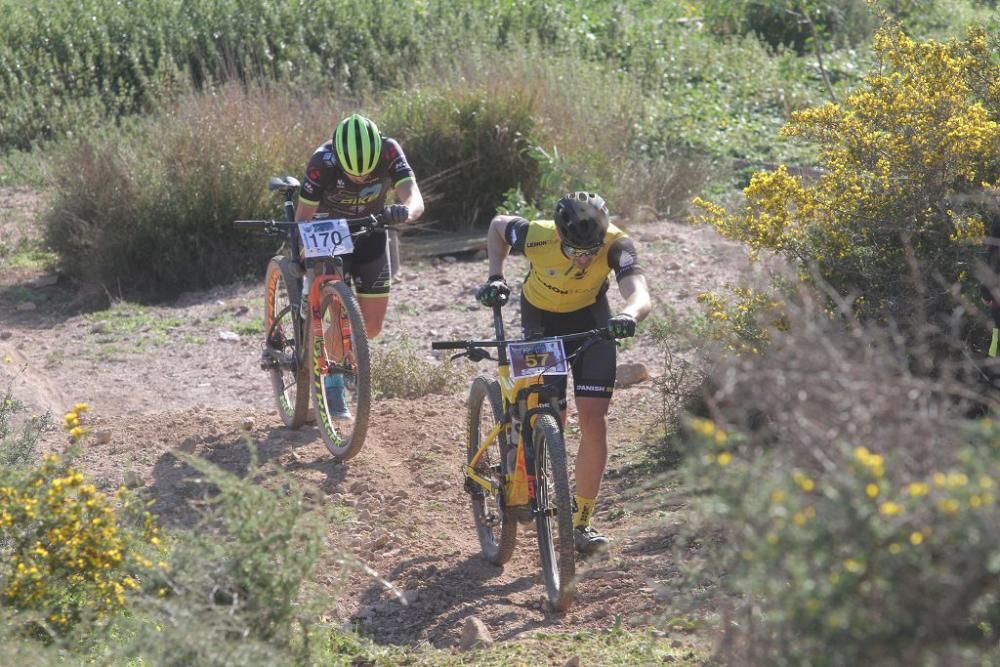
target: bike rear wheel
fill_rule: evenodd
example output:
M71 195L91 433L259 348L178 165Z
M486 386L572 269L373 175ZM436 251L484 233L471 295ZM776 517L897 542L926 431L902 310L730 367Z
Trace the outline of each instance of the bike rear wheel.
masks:
M556 610L564 611L572 604L575 593L575 550L573 528L572 506L563 435L554 417L547 414L540 414L532 431L532 439L534 447L535 479L534 483L537 508L535 519L543 574L549 602Z
M477 475L491 482L499 491L494 495L468 479L466 487L470 496L473 517L483 557L495 565L502 565L511 559L516 543L517 522L504 511L503 498L504 479L503 458L508 448L506 432L501 432L477 462L474 469ZM502 402L499 385L496 380L481 375L473 380L469 394L467 432L467 449L466 462L471 463L485 437L503 418Z
M312 391L316 422L326 446L332 455L339 460L348 460L360 451L364 443L368 427L371 397L371 388L369 343L358 303L350 287L342 281L331 281L322 286L320 311L322 331L326 332L326 336L317 338L310 329L312 356ZM325 375L322 370L325 357L327 370Z
M279 414L284 424L291 428L298 428L307 420L309 406L309 370L303 354L296 321L298 317L299 289L296 268L292 260L276 255L268 264L265 280L265 302L264 315L265 337L264 362L267 366Z

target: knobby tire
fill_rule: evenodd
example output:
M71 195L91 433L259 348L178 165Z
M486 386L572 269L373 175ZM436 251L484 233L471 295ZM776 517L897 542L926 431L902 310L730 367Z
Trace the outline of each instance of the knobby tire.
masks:
M497 497L489 497L488 492L476 485L475 492L469 492L473 517L483 557L494 565L502 565L510 560L516 544L517 522L503 510ZM466 464L471 462L484 438L503 417L502 403L499 385L496 380L480 375L473 380L470 390L468 408ZM502 498L504 459L508 447L507 434L502 432L479 461L476 471L478 475L494 482L501 490ZM499 520L499 526L489 524ZM497 534L499 528L499 540Z
M554 416L542 413L537 418L532 434L535 452L536 496L540 510L535 519L544 580L549 601L554 609L564 612L572 604L575 593L575 548L573 530L572 501L567 470L567 460L563 436ZM555 517L548 516L545 511L555 509ZM553 535L553 523L557 532Z
M309 411L309 366L302 351L302 342L299 338L299 329L295 326L298 315L299 293L298 281L291 260L277 255L268 262L265 281L265 308L264 313L265 345L276 351L288 351L300 362L294 371L288 368L272 368L269 373L279 415L286 426L293 429L300 427L307 419ZM277 350L276 340L267 340L268 337L281 340L281 350ZM278 327L274 326L275 320L279 320Z
M316 423L326 447L337 460L345 461L357 455L363 447L368 429L371 398L371 375L369 343L359 306L351 288L344 281L331 281L322 286L320 314L325 323L328 311L332 316L342 311L346 312L351 332L351 343L356 371L354 393L356 402L350 406L353 413L353 425L348 433L338 428L338 422L330 418L323 392L323 379L318 359L320 354L325 354L325 340L315 341L310 327L309 339L312 352L312 392Z

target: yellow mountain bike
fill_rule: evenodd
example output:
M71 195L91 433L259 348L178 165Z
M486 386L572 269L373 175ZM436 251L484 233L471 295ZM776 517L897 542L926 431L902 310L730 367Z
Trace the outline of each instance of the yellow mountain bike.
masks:
M468 404L465 488L470 496L473 516L483 556L497 566L506 563L514 552L518 523L535 521L541 564L549 602L556 610L566 610L573 602L575 590L575 552L572 515L572 503L557 386L546 382L546 377L567 374L572 358L601 338L611 338L606 328L542 339L506 340L500 306L493 306L495 341L433 341L433 350L465 350L452 358L465 356L474 361L492 359L498 362L498 379L481 375L472 381ZM563 341L585 340L570 358L565 354ZM497 351L497 357L490 356L491 348Z
M287 254L274 256L269 262L265 279L264 340L260 366L269 373L280 416L289 428L299 428L307 419L311 396L315 419L326 447L340 461L356 456L364 444L368 426L371 397L369 343L358 303L345 274L343 256L353 251L353 238L387 227L377 215L354 219L294 220L294 194L300 185L297 179L287 176L271 178L268 188L283 193L286 220L237 220L233 226L284 238Z

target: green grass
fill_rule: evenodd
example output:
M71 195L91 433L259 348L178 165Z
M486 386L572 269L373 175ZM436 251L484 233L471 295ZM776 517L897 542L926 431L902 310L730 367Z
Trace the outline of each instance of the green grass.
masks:
M48 271L54 269L58 262L58 256L46 248L40 240L23 238L11 249L0 242L0 266L5 266L12 269L23 269Z
M99 360L114 360L150 348L167 346L173 338L176 329L182 326L183 320L177 317L158 317L149 309L133 303L120 301L114 303L109 309L85 315L84 319L89 323L91 333L96 334L99 346L95 354Z
M576 656L580 665L628 666L669 664L684 667L707 664L710 652L689 635L679 633L675 636L649 631L635 631L612 627L607 630L591 630L568 633L535 632L519 635L515 641L504 641L465 653L449 649L385 647L373 644L352 634L332 633L325 639L325 655L319 655L319 664L342 665L368 665L383 667L406 665L416 667L449 666L476 667L562 665Z

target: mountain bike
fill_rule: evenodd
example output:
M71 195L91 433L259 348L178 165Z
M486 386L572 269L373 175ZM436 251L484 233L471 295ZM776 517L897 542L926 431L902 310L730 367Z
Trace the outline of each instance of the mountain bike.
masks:
M339 460L349 460L362 449L367 432L371 399L369 343L360 309L345 273L343 256L353 252L353 239L388 227L377 214L355 219L326 219L296 222L294 196L300 184L297 179L288 176L270 178L269 189L283 194L286 220L236 220L234 226L285 239L288 254L278 254L269 261L265 278L264 341L260 367L269 372L280 416L288 427L297 428L307 421L311 396L314 416L326 448Z
M502 565L510 559L516 546L517 524L535 522L542 569L549 603L560 612L571 606L575 593L575 556L573 515L558 387L546 381L546 376L567 375L572 359L600 338L612 338L605 328L575 334L538 339L506 340L499 306L493 306L495 341L434 341L432 350L462 349L452 359L464 356L474 361L489 359L498 362L498 377L478 376L472 382L469 395L466 442L465 488L470 496L473 516L483 556L495 565ZM573 355L566 356L563 342L585 340ZM496 349L497 357L492 357L488 349Z

